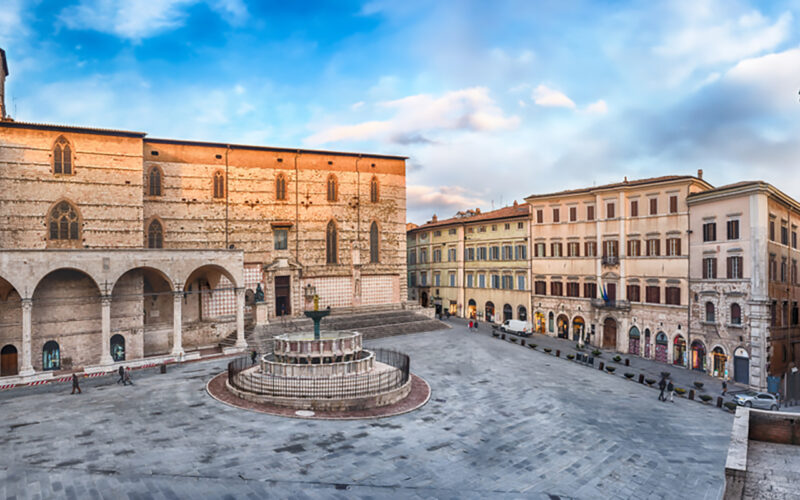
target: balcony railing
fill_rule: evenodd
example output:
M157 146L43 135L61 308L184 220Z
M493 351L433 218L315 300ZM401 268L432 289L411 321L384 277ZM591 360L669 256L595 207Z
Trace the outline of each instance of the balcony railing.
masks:
M627 300L605 300L601 298L590 299L593 307L600 309L609 309L626 310L630 310L630 302Z
M602 265L607 266L617 266L619 263L619 258L615 256L604 256L601 260Z

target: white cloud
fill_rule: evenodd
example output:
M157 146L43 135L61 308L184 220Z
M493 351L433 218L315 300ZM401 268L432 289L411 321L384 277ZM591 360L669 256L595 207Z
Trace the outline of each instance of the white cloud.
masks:
M586 108L586 112L590 113L599 114L606 114L608 111L608 107L606 102L602 99L590 104Z
M27 27L24 25L22 16L23 4L23 0L5 0L0 9L0 43L4 49L8 49L10 42L21 35L27 34Z
M439 218L447 218L453 215L457 211L470 207L478 207L486 204L485 200L479 198L471 195L463 188L459 186L441 186L433 187L425 185L410 185L406 186L407 206L413 206L415 210L419 210L429 209L429 211L438 211Z
M489 90L481 86L448 92L438 98L428 94L415 95L396 100L379 102L377 108L395 113L390 119L369 121L351 125L335 125L315 133L305 140L310 144L320 144L348 140L366 140L375 139L407 144L418 142L431 142L424 134L453 130L475 131L479 132L512 129L518 125L520 119L515 116L506 116L489 95Z
M790 50L766 55L741 61L724 75L721 81L726 84L731 84L747 88L749 92L753 92L760 103L764 106L770 106L775 111L786 111L788 105L796 106L798 94L798 68L800 68L800 47Z
M575 109L576 106L574 102L562 92L552 89L542 84L540 84L537 88L533 90L532 97L535 103L540 106L547 107L564 107L572 109Z
M187 16L186 7L199 3L200 0L128 0L121 2L113 0L80 0L79 4L65 8L60 13L59 18L64 25L71 29L82 30L92 30L136 41L183 26ZM206 0L209 7L217 12L229 23L239 23L246 17L247 11L241 0Z

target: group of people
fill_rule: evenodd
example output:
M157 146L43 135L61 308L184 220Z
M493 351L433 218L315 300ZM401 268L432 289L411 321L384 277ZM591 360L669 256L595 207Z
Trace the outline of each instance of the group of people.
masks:
M660 391L659 396L659 400L665 402L668 400L674 403L674 392L675 387L671 379L667 380L667 377L662 377L659 383L659 387Z
M130 373L130 367L124 368L121 365L118 370L119 379L117 380L117 384L121 383L124 385L133 385ZM71 378L72 384L72 390L71 394L83 394L79 384L79 377L77 373L73 373Z
M475 319L470 319L468 323L468 327L471 331L473 329L477 330L478 328L478 321Z

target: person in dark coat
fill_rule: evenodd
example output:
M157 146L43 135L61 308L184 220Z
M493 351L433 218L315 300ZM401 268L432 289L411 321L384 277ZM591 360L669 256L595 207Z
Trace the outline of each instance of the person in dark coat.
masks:
M75 394L76 390L78 394L81 394L82 392L79 385L79 381L78 377L76 373L72 373L72 390L71 394Z
M658 396L659 401L666 401L665 392L667 385L665 378L662 378L659 383L659 387L660 391L659 398Z
M254 349L251 353L251 364L255 364L256 363L257 353Z
M673 383L670 379L667 386L667 391L669 394L669 401L674 403L674 390L675 388ZM666 401L666 396L665 399Z
M130 374L130 367L127 367L124 373L123 385L134 385L132 382Z
M723 380L722 383L722 395L723 397L726 396L727 390L727 384L726 380Z
M118 370L119 379L117 380L117 384L123 383L124 379L124 370L123 366L120 366Z

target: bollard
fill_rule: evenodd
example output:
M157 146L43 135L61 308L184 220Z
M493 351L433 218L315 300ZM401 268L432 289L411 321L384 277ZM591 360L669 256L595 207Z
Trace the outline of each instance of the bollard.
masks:
M520 340L520 345L524 347L526 345L526 341L523 339Z
M504 332L501 336L501 339L504 340L506 339L506 336Z
M689 398L690 400L694 400L695 393L694 389L690 389L689 394Z
M560 350L556 350L556 357L560 357Z
M603 370L604 368L604 362L601 361L599 364L599 370Z
M589 364L593 366L594 366L594 358L591 356L589 356L587 362Z
M627 357L625 360L625 366L630 366L630 361Z
M639 377L639 382L640 384L644 384L644 378L645 378L643 374L640 374Z
M717 400L717 404L715 405L719 408L722 408L723 403L723 399L722 397L718 397Z
M167 367L166 363L163 363L160 367L160 373L162 374L166 374L167 372Z

